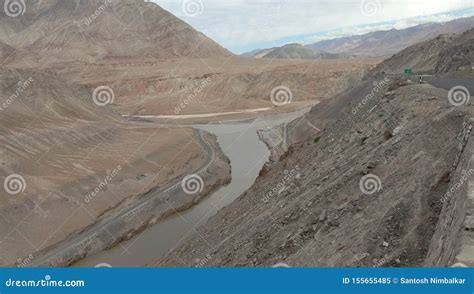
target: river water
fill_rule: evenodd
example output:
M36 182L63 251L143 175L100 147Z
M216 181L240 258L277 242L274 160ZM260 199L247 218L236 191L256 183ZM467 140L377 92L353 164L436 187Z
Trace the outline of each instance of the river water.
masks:
M299 117L310 109L307 109L288 114L278 114L259 118L249 121L229 122L201 125L193 125L193 127L204 130L215 135L222 150L231 162L232 179L230 184L216 191L193 207L185 211L169 217L163 220L127 241L122 242L113 248L88 257L78 262L73 266L80 267L92 267L109 265L113 267L137 267L150 266L152 261L157 261L171 249L179 245L200 226L221 209L231 203L254 183L262 167L269 160L270 152L265 144L258 137L256 130L289 122Z

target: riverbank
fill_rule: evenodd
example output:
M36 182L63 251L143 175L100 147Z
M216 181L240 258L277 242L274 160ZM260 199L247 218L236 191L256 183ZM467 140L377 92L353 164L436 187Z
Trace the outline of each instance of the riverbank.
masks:
M86 258L74 265L80 267L92 267L98 264L105 263L115 267L133 267L152 266L162 258L167 252L180 245L201 226L205 224L208 220L218 214L221 209L229 205L244 192L253 185L263 166L268 162L270 151L257 134L260 129L288 123L307 112L309 108L294 113L263 116L253 119L215 124L193 125L194 128L213 134L216 138L222 151L230 161L231 167L232 181L226 186L219 189L189 209L170 216L161 221L117 246Z
M81 231L74 234L60 243L36 253L33 259L27 266L45 266L62 267L69 266L75 262L93 254L112 248L123 241L129 239L163 219L169 216L192 207L208 194L230 181L230 168L228 160L221 151L214 136L203 131L195 131L195 136L204 147L209 158L205 165L194 171L194 175L198 175L202 180L202 185L195 191L185 191L182 186L183 179L179 178L171 181L171 185L157 187L143 194L128 198L127 202L101 216L97 221Z

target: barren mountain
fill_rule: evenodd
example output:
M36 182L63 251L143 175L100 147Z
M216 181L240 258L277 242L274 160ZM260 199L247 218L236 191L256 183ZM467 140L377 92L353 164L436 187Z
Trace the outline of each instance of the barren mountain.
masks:
M108 58L127 58L142 57L167 58L183 56L190 57L217 57L230 56L231 53L171 14L155 4L137 0L111 0L103 1L95 0L91 1L77 0L51 0L26 3L25 14L20 17L8 17L4 12L3 0L0 3L2 9L0 16L0 41L22 51L30 63L37 62L41 64L58 61L83 61L92 62Z
M279 48L277 47L272 47L274 48L264 49L258 49L242 54L240 55L244 57L262 58L267 54L273 50Z
M328 91L334 93L341 90L358 78L378 60L367 60L340 62L334 65L328 63L281 62L266 61L254 62L235 56L155 4L138 0L108 1L69 1L48 0L29 5L24 15L15 18L7 17L2 13L0 17L0 41L14 48L16 54L4 62L13 67L29 68L34 67L52 68L70 81L84 85L92 91L97 87L105 85L113 89L116 99L112 106L122 114L142 114L150 115L221 112L252 108L273 107L270 98L271 89L282 85L292 88L295 108L299 103L306 104L325 96ZM318 89L309 95L309 88ZM186 107L180 107L184 102Z
M439 61L436 66L435 71L437 73L449 72L453 71L457 71L474 72L474 29L470 29L472 30L467 31L462 34L456 35L452 43L450 44L444 49L439 53Z
M35 2L26 1L27 8L21 16L8 17L3 10L0 14L0 47L1 51L0 92L0 138L2 142L0 176L5 181L14 175L12 188L20 188L18 195L1 190L0 213L0 235L5 236L0 243L0 261L2 265L22 264L25 257L33 256L36 262L47 262L51 250L55 250L56 264L65 265L92 252L97 252L133 235L165 216L190 207L211 191L229 180L229 165L219 149L215 138L206 133L187 128L167 128L124 119L121 115L203 113L264 107L277 111L269 96L275 87L284 86L291 88L293 101L288 110L311 104L354 84L377 60L339 61L255 61L235 56L155 4L141 1L74 1L44 0ZM202 192L191 197L179 189L181 178L198 170L207 184ZM131 217L123 211L139 208L140 213Z
M307 46L308 48L322 50L331 53L345 53L363 56L382 57L387 57L400 51L410 46L426 40L430 40L441 34L446 34L461 33L474 27L474 16L472 17L462 18L444 23L436 23L424 24L399 30L393 29L386 31L378 31L356 36L353 36L321 41Z
M426 41L412 46L396 54L378 65L372 72L372 74L379 74L383 72L390 74L398 74L403 73L404 69L408 68L412 68L415 73L441 73L451 71L462 71L471 72L474 66L474 54L472 50L474 46L474 28L461 34L441 35L432 40Z
M419 85L400 74L376 77L370 76L356 87L314 106L309 114L293 122L286 131L294 143L278 161L269 164L261 171L261 175L250 189L167 255L163 260L156 261L159 266L195 266L205 260L205 266L244 267L282 265L297 267L330 267L351 266L358 267L449 266L460 260L471 265L472 257L467 252L471 249L470 224L472 186L463 175L471 172L473 143L471 132L474 122L471 118L474 113L468 98L459 103L444 89L427 84ZM472 88L473 73L465 73L469 78L454 83L466 82L465 86ZM440 63L444 54L435 57L435 63ZM464 49L474 50L471 44ZM451 72L457 67L447 66Z
M23 265L25 258L39 260L52 249L64 250L62 265L83 256L91 250L106 247L169 214L192 206L197 200L225 182L229 178L228 163L218 148L214 136L188 128L162 128L127 121L110 107L116 97L112 88L106 85L84 86L62 73L60 69L77 73L76 80L91 75L87 61L119 59L126 63L129 58L147 56L166 58L180 56L232 56L228 52L154 4L141 1L49 1L28 2L23 16L7 17L4 10L0 14L0 142L0 175L3 187L0 191L0 265ZM183 176L202 170L203 166L207 168L200 175L207 180L202 192L190 197L180 190L172 196L161 192L170 185L178 183ZM144 199L151 199L138 217L120 218L126 224L109 228L98 224ZM86 230L97 230L85 243L73 242L71 255L61 246ZM102 232L111 239L107 240L98 237ZM92 17L89 24L84 23L86 17ZM107 75L103 72L93 74Z
M271 108L275 111L293 109L322 100L343 90L360 80L365 72L374 66L379 60L280 60L262 59L258 60L234 57L206 59L184 58L176 60L165 60L147 59L99 63L82 67L71 68L66 65L57 66L56 70L71 80L77 81L91 89L101 85L110 85L114 90L116 98L113 107L122 114L155 115L199 114L235 111L259 108ZM282 86L290 88L292 103L282 107L276 107L271 98L272 89Z
M293 43L280 47L276 47L271 49L257 50L242 55L246 57L265 58L290 59L335 59L348 58L350 55L338 54L333 54L314 49L308 48L301 44Z
M16 70L3 68L0 74L0 139L1 143L0 158L0 176L5 188L1 190L0 211L0 262L3 266L22 263L22 259L31 256L38 257L39 252L97 223L106 214L129 205L138 199L164 185L176 181L183 174L189 174L202 166L207 160L206 146L200 140L205 140L212 144L213 138L202 139L191 129L173 129L150 127L131 124L106 107L100 107L94 102L93 95L86 88L64 80L50 70ZM162 214L170 209L179 209L193 204L194 198L188 196L175 198L163 207ZM210 189L219 183L221 177L212 176L206 189ZM88 248L84 244L84 248L76 248L75 253L82 255ZM210 171L220 164L218 159L210 165ZM147 224L149 220L137 220L136 226ZM222 162L220 172L225 175L225 164Z
M376 31L365 34L320 41L314 44L306 45L302 49L301 45L297 46L293 44L267 49L259 49L241 55L246 57L263 58L271 57L278 58L309 59L341 58L368 57L388 57L410 46L424 41L428 41L436 37L441 34L452 34L461 33L474 27L474 16L472 17L462 18L444 23L432 23L419 25L400 30L394 29L383 31Z

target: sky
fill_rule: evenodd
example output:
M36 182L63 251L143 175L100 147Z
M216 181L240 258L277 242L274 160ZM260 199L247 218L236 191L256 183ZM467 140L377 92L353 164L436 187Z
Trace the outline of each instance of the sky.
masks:
M456 18L474 15L474 0L151 0L172 13L234 53L239 54L257 49L274 47L294 42L309 44L325 39L365 33L378 30L395 28L400 29L428 22L439 22L448 21Z

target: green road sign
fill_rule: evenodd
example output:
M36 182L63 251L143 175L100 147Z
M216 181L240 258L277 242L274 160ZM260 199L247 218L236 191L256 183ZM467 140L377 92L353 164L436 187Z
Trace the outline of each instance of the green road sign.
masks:
M404 71L405 75L407 76L411 76L413 73L412 68L406 68Z

